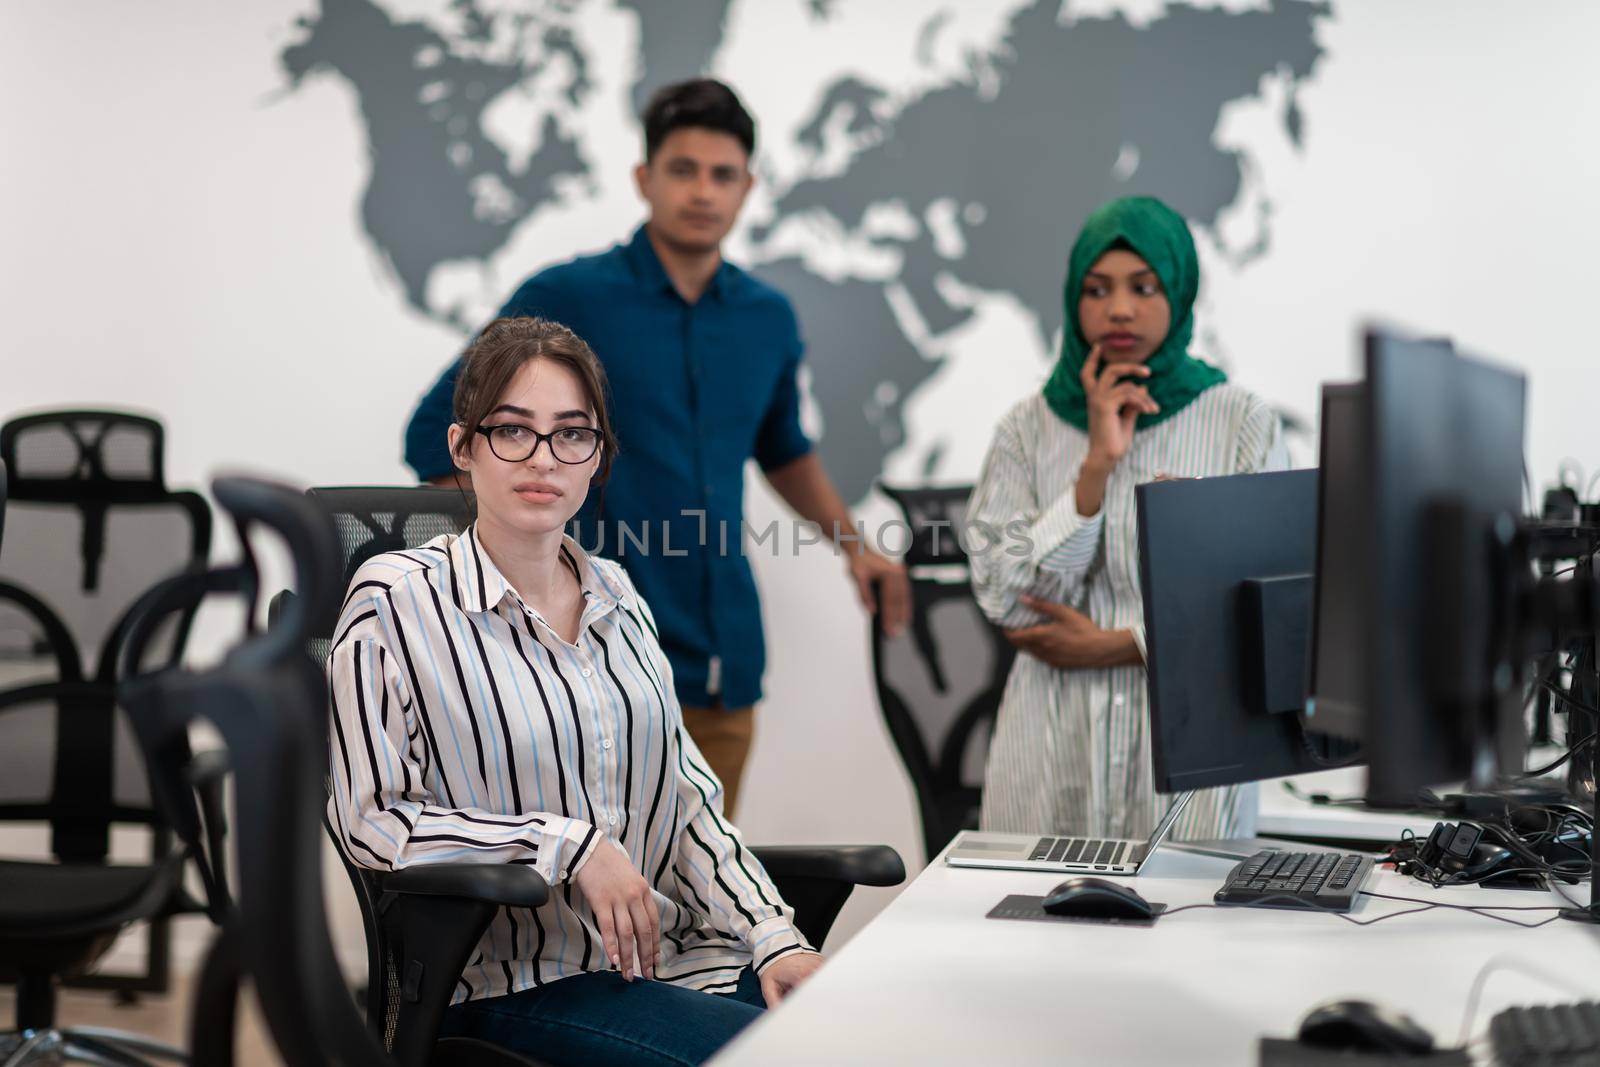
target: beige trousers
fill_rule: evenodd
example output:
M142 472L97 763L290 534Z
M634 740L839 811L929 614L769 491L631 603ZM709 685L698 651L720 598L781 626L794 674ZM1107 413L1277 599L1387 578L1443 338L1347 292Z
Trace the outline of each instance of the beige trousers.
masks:
M723 786L724 794L724 815L734 822L742 772L752 744L754 708L690 707L682 707L684 725Z

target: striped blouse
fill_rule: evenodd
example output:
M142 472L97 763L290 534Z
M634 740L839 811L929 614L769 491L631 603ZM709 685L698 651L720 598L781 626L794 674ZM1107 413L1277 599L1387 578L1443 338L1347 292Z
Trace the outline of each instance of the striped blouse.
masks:
M473 528L415 549L376 555L354 575L328 660L332 709L330 818L342 848L356 865L382 870L447 861L519 863L536 867L552 887L550 902L536 910L504 908L491 924L457 984L454 1002L501 995L587 971L612 969L593 915L571 880L581 864L598 848L619 848L653 886L663 933L657 979L707 991L731 990L746 964L760 969L783 954L810 950L766 872L722 814L722 788L686 731L652 615L619 564L589 557L569 537L563 559L579 577L585 603L576 644L568 644L516 593L483 550Z
M1086 518L1077 514L1075 480L1088 451L1089 435L1057 417L1038 393L1015 406L1000 423L970 505L967 522L1027 533L1025 542L972 555L973 590L984 613L1002 627L1028 626L1041 618L1018 601L1022 594L1074 606L1104 629L1130 629L1142 656L1145 647L1136 535L1135 486L1161 476L1204 477L1287 467L1277 416L1262 400L1238 386L1223 383L1204 392L1184 410L1155 426L1135 433L1129 452L1110 474L1099 513ZM1153 793L1146 679L1143 665L1064 671L1027 654L1017 655L1004 692L986 769L980 825L991 830L1144 838L1170 801ZM1177 838L1247 837L1254 833L1257 795L1254 784L1199 791L1172 831Z

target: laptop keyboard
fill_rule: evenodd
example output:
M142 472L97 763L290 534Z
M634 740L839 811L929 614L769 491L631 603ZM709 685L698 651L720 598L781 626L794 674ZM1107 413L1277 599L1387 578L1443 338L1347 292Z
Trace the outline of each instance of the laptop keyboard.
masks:
M1027 859L1031 861L1056 862L1101 866L1111 866L1121 862L1132 843L1124 840L1112 840L1057 837L1040 837Z

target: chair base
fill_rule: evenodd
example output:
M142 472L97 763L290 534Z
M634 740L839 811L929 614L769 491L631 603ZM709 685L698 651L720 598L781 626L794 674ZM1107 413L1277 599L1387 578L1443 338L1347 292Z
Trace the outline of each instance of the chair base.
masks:
M40 1029L0 1034L0 1067L25 1067L36 1064L79 1063L96 1064L105 1067L155 1067L156 1062L187 1063L189 1059L184 1051L136 1034L98 1027L75 1027L60 1029Z

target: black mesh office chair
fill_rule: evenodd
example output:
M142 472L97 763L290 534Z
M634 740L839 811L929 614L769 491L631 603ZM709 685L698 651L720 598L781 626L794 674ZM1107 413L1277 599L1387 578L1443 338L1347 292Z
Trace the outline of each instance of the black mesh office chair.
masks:
M0 1039L0 1045L26 1045L42 1058L55 1048L104 1057L101 1047L119 1039L106 1031L53 1032L55 986L60 980L121 990L166 988L169 915L203 908L184 893L178 873L184 859L152 805L146 771L126 718L116 707L115 686L120 669L154 669L178 661L193 613L172 614L134 662L123 657L125 639L138 613L137 601L155 579L204 561L210 546L210 512L198 494L168 491L163 483L161 427L151 419L109 412L58 412L15 419L0 427L0 461L7 467L7 540L0 562L0 821L48 822L53 863L10 861L0 864L0 973L18 985L17 1032ZM143 977L85 976L122 927L151 919L148 972ZM134 866L107 865L111 828L119 823L146 826L152 831L151 862ZM124 1047L158 1055L158 1045L124 1034Z
M126 925L177 912L204 909L219 922L227 914L228 896L221 863L225 825L221 787L226 764L213 753L191 754L186 721L164 730L152 727L146 715L130 707L128 718L138 737L158 810L182 842L146 865L0 862L0 958L18 972L18 1032L0 1043L6 1067L65 1060L129 1067L148 1063L150 1058L184 1061L184 1052L135 1035L93 1027L53 1028L55 977L82 970L100 956ZM128 665L147 662L147 652L178 619L191 617L213 575L189 571L159 583L135 604L123 653L123 677L137 675ZM186 860L194 862L207 893L204 906L190 900L180 885ZM0 711L30 703L27 689L0 695ZM61 685L47 684L54 693Z
M901 509L912 534L904 560L910 576L913 612L907 632L892 640L875 624L873 635L874 678L883 715L915 789L927 859L934 857L962 828L976 828L985 761L993 723L1016 650L980 610L971 593L969 562L955 532L963 525L971 487L903 488L880 486Z
M537 873L504 865L444 864L420 866L397 872L381 872L355 866L345 858L344 866L361 909L368 947L367 1018L384 1047L402 1065L481 1063L486 1067L514 1067L528 1060L498 1048L456 1039L437 1040L439 1024L470 952L500 908L518 897L542 905L549 890ZM416 547L443 534L461 532L472 520L472 498L459 490L421 487L330 487L309 490L306 495L331 522L339 540L339 594L308 618L306 647L319 669L325 664L344 592L354 574L369 558L384 552ZM274 600L272 615L277 620L293 598L283 593Z
M469 884L457 883L463 915L444 915L440 900L395 895L396 878L420 878L427 866L386 875L345 862L365 919L369 954L367 1013L388 1049L402 1065L473 1063L489 1067L522 1063L522 1059L497 1049L498 1060L477 1048L466 1058L452 1040L435 1043L438 1026L470 947L497 909L490 908L479 923L476 912L464 914ZM381 552L415 547L443 533L460 533L473 519L472 497L452 489L397 487L312 488L307 494L335 524L343 555L341 571L345 585L364 561ZM891 847L877 846L752 846L794 911L796 924L812 943L820 947L855 886L897 886L905 877L904 864ZM340 608L337 598L324 614L310 616L308 646L319 663L324 662ZM426 975L427 988L412 989L406 973ZM442 933L470 925L475 932L469 941L461 933ZM275 601L275 617L292 598L281 594Z
M170 771L158 744L196 721L209 721L217 728L233 757L238 897L201 970L191 1011L192 1061L210 1067L232 1067L239 983L250 980L280 1059L290 1067L396 1067L365 1025L345 986L334 955L322 894L321 860L327 760L326 693L321 671L304 654L310 618L338 608L339 552L335 533L320 510L294 490L250 479L221 479L212 486L216 500L234 517L246 547L261 529L279 535L289 548L301 597L283 602L276 624L264 634L252 634L215 668L199 674L177 669L133 679L124 685L123 697L151 748L150 760L160 773ZM253 607L256 587L255 568L248 552L240 566L211 573L210 591L236 591ZM537 872L518 867L517 905L534 906L547 891ZM160 795L183 806L180 787Z

